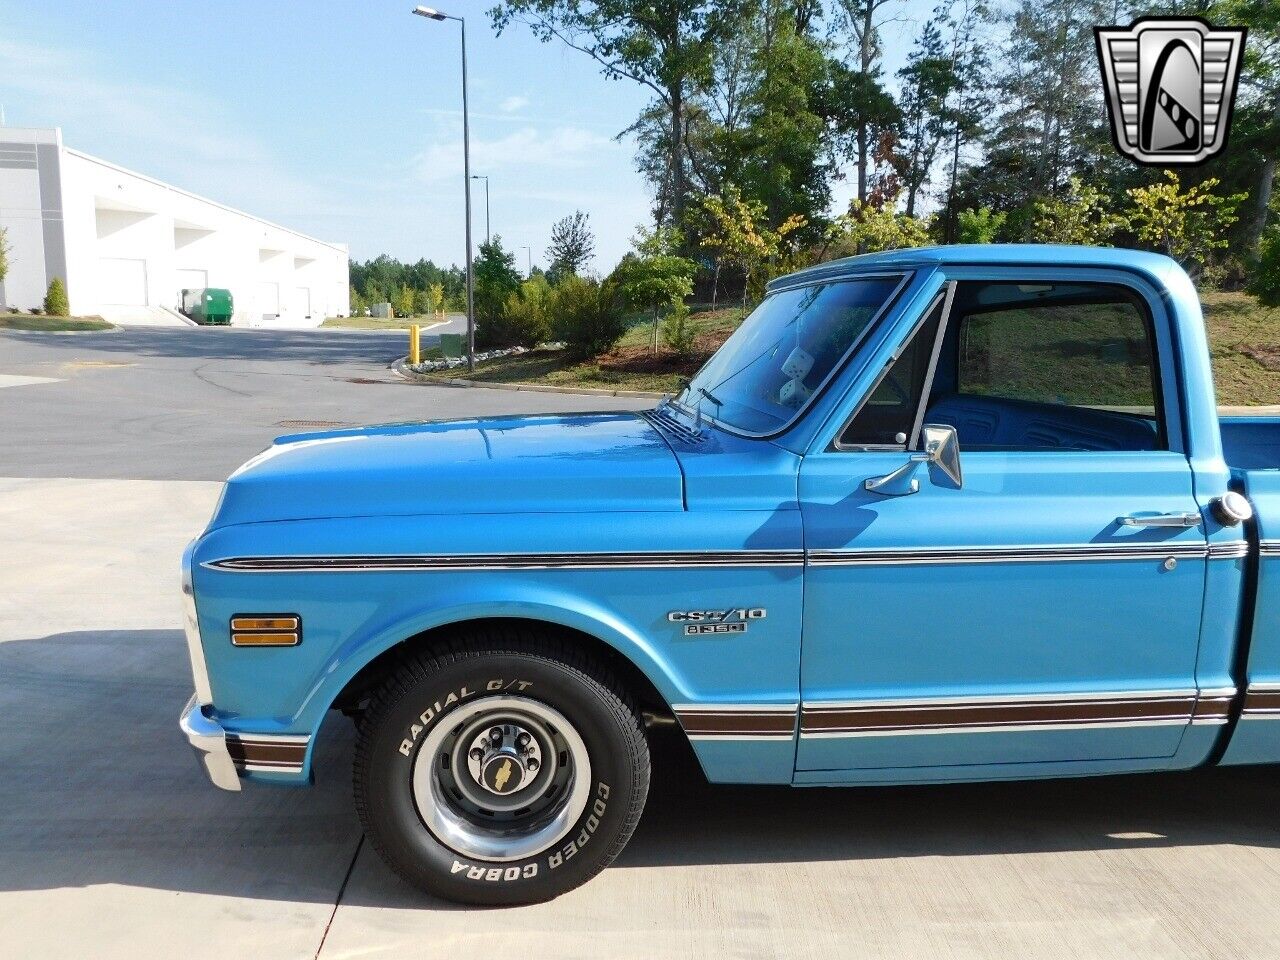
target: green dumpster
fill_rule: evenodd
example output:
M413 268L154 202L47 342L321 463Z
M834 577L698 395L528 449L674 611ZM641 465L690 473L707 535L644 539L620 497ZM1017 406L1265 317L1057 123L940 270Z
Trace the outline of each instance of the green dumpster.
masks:
M440 334L439 337L442 356L446 359L458 359L462 357L464 337L462 334Z
M233 299L230 290L222 288L200 288L196 289L183 289L181 312L189 318L202 325L229 325L233 314Z

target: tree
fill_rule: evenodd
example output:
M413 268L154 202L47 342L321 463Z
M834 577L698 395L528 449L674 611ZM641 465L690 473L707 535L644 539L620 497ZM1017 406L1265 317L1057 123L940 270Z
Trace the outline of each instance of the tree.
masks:
M501 339L513 345L533 347L545 342L550 334L549 309L552 297L552 288L544 276L536 276L523 281L518 290L508 296L503 315L504 327Z
M613 274L613 279L626 301L635 309L652 311L651 351L657 353L659 315L682 305L684 299L692 294L696 264L689 259L667 254L655 253L641 256L629 255L625 257Z
M1084 182L1079 177L1071 176L1064 195L1041 198L1034 204L1033 238L1034 242L1088 245L1106 245L1116 232L1126 227L1127 221L1123 215L1113 213L1110 199L1097 189Z
M410 317L414 315L415 301L414 291L406 284L402 284L395 296L393 305L395 313L401 317Z
M956 219L956 230L955 239L958 244L987 244L995 242L1007 218L1007 214L994 212L988 207L982 207L977 209L969 208L958 212Z
M429 285L428 290L429 301L433 312L442 312L445 308L446 297L445 288L442 283L437 282Z
M986 125L987 157L976 174L1000 197L996 209L1028 207L1040 198L1061 192L1072 174L1092 173L1096 180L1100 160L1119 162L1110 147L1104 119L1093 29L1094 25L1112 22L1115 13L1112 0L1018 0L996 84L1003 107Z
M362 316L366 312L367 306L365 300L357 290L354 285L351 285L349 291L349 307L351 316Z
M800 229L806 223L801 217L792 215L775 230L768 226L764 204L757 200L744 198L736 186L728 185L721 195L702 198L700 202L707 226L707 231L702 241L703 246L717 251L720 258L741 269L744 275L743 302L744 308L749 297L759 298L769 277L764 275L783 253L788 236Z
M945 243L956 239L958 220L956 196L964 147L978 136L987 117L989 106L989 84L990 63L982 35L993 19L993 14L986 0L958 0L939 19L950 31L950 61L954 83L945 103L945 116L949 131L950 153L942 235ZM959 6L958 14L952 12Z
M43 309L46 314L51 316L62 317L68 316L70 311L66 289L62 279L58 277L54 277L49 284L43 303Z
M1228 246L1229 241L1224 236L1226 229L1238 219L1236 211L1247 194L1220 196L1212 192L1220 182L1213 177L1184 190L1177 172L1165 171L1164 181L1127 191L1132 203L1128 213L1129 224L1139 239L1152 245L1177 261L1194 277L1199 277L1211 252Z
M1262 238L1258 257L1250 276L1246 289L1260 300L1266 306L1280 306L1280 225L1270 227Z
M856 252L873 252L921 246L929 244L929 222L903 213L896 212L896 199L879 206L855 199L850 202L848 213L836 218L828 234L828 255L837 257Z
M504 313L509 296L520 288L520 277L515 268L515 254L503 249L501 237L495 233L492 240L479 245L479 254L474 265L474 299L477 339L485 346L510 346L509 337L503 324Z
M850 103L856 107L850 113L852 120L854 155L857 171L857 200L864 202L868 200L869 175L878 138L875 129L894 119L892 99L884 90L879 80L882 51L879 34L881 10L899 0L839 0L839 11L852 36L855 65L848 82L841 85L850 92Z
M683 304L678 304L669 311L662 324L663 338L674 353L680 356L686 356L692 353L696 344L697 337L700 332L700 326L691 320L689 308Z
M566 275L581 273L594 252L594 237L589 225L589 216L580 210L558 221L551 227L551 242L545 254L549 262L548 273L553 284Z
M419 316L431 316L434 312L434 303L431 298L429 290L418 289L413 291L413 314Z
M905 212L914 217L918 195L930 178L938 152L949 131L950 112L949 101L959 82L955 68L955 59L947 49L937 19L927 22L905 64L897 73L901 86L899 105L902 113L900 150L903 182L906 192Z
M548 310L553 334L565 342L567 350L571 356L582 358L592 357L610 350L627 330L621 297L616 284L610 280L602 282L570 274L554 289L548 305Z
M556 39L596 60L606 77L631 79L652 92L664 112L668 132L662 186L656 198L655 222L682 224L689 194L686 120L693 88L708 77L713 52L733 20L729 5L708 0L690 0L641 3L636 0L501 0L489 13L498 34L514 22L524 22L537 38L545 42Z
M10 251L10 247L7 241L7 231L0 227L0 283L4 280L7 274L8 268L8 255Z

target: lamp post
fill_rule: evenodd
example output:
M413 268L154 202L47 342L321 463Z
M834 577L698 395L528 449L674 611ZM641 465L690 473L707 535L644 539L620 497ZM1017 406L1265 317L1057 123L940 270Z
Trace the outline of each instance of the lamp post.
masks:
M522 249L526 249L528 266L527 273L527 278L531 279L532 273L531 247L525 244Z
M466 268L467 316L467 353L468 371L473 373L475 364L474 270L472 253L471 178L469 171L469 115L468 110L465 30L465 18L452 16L429 7L417 6L411 12L416 15L437 21L454 20L460 24L461 42L462 92L464 131L464 164Z
M485 184L485 201L486 223L486 244L490 244L490 216L489 193L489 175L472 175L471 180L484 180Z

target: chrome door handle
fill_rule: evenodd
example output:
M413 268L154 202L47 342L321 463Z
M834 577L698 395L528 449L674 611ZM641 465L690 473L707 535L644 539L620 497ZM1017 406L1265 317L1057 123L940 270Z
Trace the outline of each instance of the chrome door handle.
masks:
M1202 521L1200 514L1193 512L1134 516L1134 515L1118 517L1117 522L1123 526L1140 527L1189 528L1199 526Z

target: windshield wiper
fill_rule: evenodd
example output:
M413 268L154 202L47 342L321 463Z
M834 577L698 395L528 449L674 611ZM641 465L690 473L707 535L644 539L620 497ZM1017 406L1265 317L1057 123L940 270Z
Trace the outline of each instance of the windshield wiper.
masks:
M714 403L719 408L723 406L723 401L714 396L710 391L703 387L699 387L698 392L704 397Z

